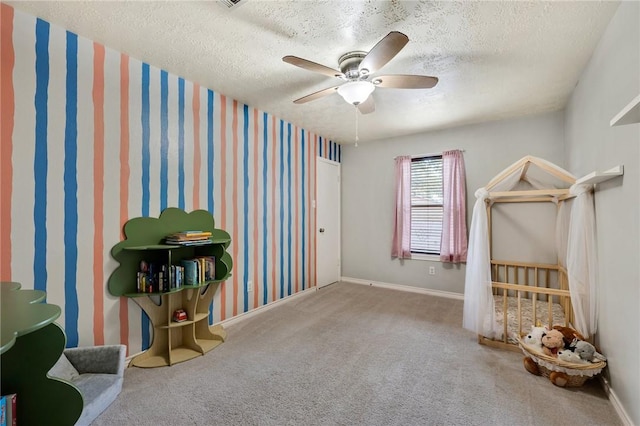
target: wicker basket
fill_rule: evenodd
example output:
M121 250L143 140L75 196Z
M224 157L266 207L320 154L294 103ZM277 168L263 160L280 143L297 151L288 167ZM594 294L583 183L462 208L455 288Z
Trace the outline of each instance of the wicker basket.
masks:
M548 356L538 349L526 344L518 337L518 342L519 346L525 355L533 360L537 365L541 374L545 377L549 378L551 372L555 371L565 373L568 378L567 384L564 386L571 387L577 387L581 386L589 379L599 374L606 365L606 361L601 361L589 363L572 363L564 361L554 357Z

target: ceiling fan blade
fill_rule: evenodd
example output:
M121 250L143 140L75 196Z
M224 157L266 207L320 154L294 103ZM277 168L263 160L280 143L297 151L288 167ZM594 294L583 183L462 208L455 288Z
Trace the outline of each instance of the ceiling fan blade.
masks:
M339 86L335 86L329 88L318 91L293 101L296 104L301 104L309 102L318 99L336 92Z
M377 87L388 88L415 89L426 89L434 87L438 82L438 78L429 76L413 75L387 75L375 77L372 81Z
M360 70L366 69L370 74L381 68L383 66L399 53L409 40L405 34L399 32L393 31L382 39L372 48L359 65Z
M363 114L367 114L371 113L375 111L375 102L373 98L373 97L372 93L365 101L357 105L358 110Z
M308 60L294 56L289 55L282 58L284 62L294 65L307 70L320 73L328 76L340 78L345 78L344 74L340 71Z

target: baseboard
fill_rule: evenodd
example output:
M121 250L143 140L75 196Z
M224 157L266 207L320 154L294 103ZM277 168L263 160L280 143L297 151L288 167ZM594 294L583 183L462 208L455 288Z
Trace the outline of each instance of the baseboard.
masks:
M317 289L317 287L311 287L309 288L294 294L290 295L254 309L238 315L234 317L227 319L213 325L221 325L225 327L230 325L252 317L256 315L264 312L282 304L289 302L299 297L308 295L314 293Z
M607 379L602 376L604 375L598 375L603 388L620 419L625 426L634 426L634 425L631 419L621 403L616 394L611 388Z
M314 293L317 289L317 287L311 287L302 291L272 302L236 316L219 322L212 325L222 325L223 327L231 325L252 317L287 302L289 302L299 297ZM125 368L128 367L131 360L145 351L142 351L128 356L125 361Z
M449 292L438 290L421 288L417 287L398 284L388 283L361 279L348 277L341 277L341 281L346 282L370 286L374 286L392 289L402 291L424 294L432 296L441 297L459 300L464 300L464 295L459 293Z

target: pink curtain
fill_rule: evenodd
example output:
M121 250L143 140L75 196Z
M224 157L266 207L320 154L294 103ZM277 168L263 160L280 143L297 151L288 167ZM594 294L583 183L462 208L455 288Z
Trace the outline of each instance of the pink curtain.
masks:
M411 201L411 156L400 156L395 159L396 204L395 207L395 219L392 248L391 254L393 258L407 259L411 257L410 245Z
M453 150L443 152L443 223L440 256L440 261L454 263L466 262L467 254L466 202L465 177L465 169L463 156L461 151L457 150Z

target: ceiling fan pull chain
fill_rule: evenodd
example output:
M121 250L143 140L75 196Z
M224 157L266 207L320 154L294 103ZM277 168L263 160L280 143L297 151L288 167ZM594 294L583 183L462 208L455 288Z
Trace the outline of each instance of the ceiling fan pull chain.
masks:
M356 105L354 109L355 111L355 127L356 125L355 134L355 147L358 147L358 142L359 138L358 133L358 109Z

